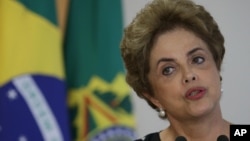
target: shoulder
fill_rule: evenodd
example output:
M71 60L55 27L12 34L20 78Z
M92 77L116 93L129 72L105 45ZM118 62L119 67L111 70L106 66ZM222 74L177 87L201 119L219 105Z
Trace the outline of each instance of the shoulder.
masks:
M147 135L140 139L134 140L137 141L160 141L160 139L159 132L154 132L156 133L151 133Z

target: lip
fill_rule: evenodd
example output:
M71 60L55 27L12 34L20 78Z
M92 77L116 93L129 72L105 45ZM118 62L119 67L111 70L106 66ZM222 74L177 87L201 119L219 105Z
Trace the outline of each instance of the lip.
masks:
M206 88L202 87L195 87L188 89L186 93L185 92L185 97L190 100L199 100L200 99L206 94L207 90Z

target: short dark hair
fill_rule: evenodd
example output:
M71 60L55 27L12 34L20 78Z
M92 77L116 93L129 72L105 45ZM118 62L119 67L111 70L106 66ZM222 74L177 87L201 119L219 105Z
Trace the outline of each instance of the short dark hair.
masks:
M150 106L155 109L157 108L154 104L144 97L143 93L147 92L149 94L153 96L153 92L151 86L147 77L150 69L149 64L149 58L152 47L156 36L168 31L172 30L178 27L180 27L192 32L201 39L207 44L210 51L216 64L218 70L220 71L222 62L224 55L225 51L224 44L224 38L219 29L218 25L210 14L203 6L195 4L192 0L155 0L146 5L136 16L130 24L126 27L124 31L124 35L121 42L121 54L123 58L127 72L126 76L126 80L128 84L132 87L139 97L146 99Z

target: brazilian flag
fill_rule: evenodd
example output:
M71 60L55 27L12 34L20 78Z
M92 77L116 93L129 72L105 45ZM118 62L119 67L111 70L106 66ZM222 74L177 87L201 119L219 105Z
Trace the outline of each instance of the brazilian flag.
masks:
M64 69L62 51L62 36L57 21L55 1L53 0L1 0L0 3L0 141L69 141L70 139L67 114L66 93L66 87L64 79Z
M66 69L66 76L69 90L68 101L70 111L71 127L73 140L80 141L132 141L135 137L135 123L129 88L125 81L125 77L124 70L119 50L120 41L122 36L123 23L122 18L121 0L71 0L70 2L64 48Z

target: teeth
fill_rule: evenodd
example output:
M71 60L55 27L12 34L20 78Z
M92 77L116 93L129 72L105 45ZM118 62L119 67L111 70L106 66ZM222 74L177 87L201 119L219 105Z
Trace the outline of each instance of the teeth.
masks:
M190 95L190 96L194 96L200 92L198 91L193 91Z

